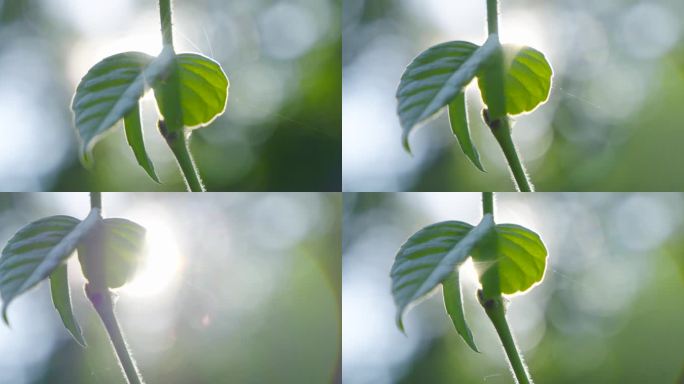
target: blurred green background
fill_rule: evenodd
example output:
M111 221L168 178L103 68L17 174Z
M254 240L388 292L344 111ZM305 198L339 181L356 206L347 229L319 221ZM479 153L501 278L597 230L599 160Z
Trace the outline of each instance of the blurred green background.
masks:
M119 290L116 311L134 356L147 383L337 383L341 381L340 266L341 194L190 194L186 193L162 194L108 193L103 195L104 217L124 217L138 222L147 228L147 254L145 263L134 280ZM120 383L124 380L98 317L83 293L84 281L75 257L69 265L74 311L84 331L89 348L83 349L72 340L52 306L46 281L11 303L8 312L11 328L0 324L0 384ZM89 201L87 193L0 194L0 243L4 244L22 225L48 215L66 214L82 218L88 213Z
M209 190L254 191L339 191L341 187L341 72L340 0L249 0L239 1L205 0L175 2L174 33L177 52L201 52L220 62L231 81L226 113L209 126L194 132L191 147L201 174ZM130 191L185 190L172 154L156 129L156 108L150 92L143 102L143 121L147 146L163 184L155 184L136 163L120 125L95 147L93 171L86 171L78 161L77 141L70 108L71 98L80 79L91 66L107 56L124 51L142 51L155 56L162 50L157 0L127 0L105 1L77 0L0 0L0 135L0 184L5 191L83 190Z
M559 0L501 1L500 33L502 41L532 46L544 52L554 68L555 76L549 101L532 114L516 117L513 134L534 183L539 191L680 191L684 189L684 153L679 148L684 139L684 110L680 106L684 97L684 49L682 45L684 4L681 0L613 0L591 1ZM414 57L432 45L451 40L466 40L481 44L486 38L485 0L350 0L343 3L343 185L344 191L496 191L513 189L504 158L494 139L480 119L481 103L479 93L473 84L469 89L471 128L488 173L480 173L462 154L448 126L446 114L422 127L411 138L413 157L403 151L394 95L402 72Z
M507 316L536 383L602 383L641 384L646 383L679 384L684 382L684 194L611 194L607 193L533 194L497 194L495 218L498 222L524 225L540 234L550 253L543 282L525 295L512 297ZM343 232L343 375L345 384L374 383L512 383L505 356L493 328L476 299L477 280L462 269L464 304L467 318L481 353L471 351L458 335L444 309L441 289L404 315L406 336L395 327L395 308L391 294L389 273L396 251L408 237L424 226L443 220L460 220L476 224L481 216L480 193L403 193L398 194L344 194Z

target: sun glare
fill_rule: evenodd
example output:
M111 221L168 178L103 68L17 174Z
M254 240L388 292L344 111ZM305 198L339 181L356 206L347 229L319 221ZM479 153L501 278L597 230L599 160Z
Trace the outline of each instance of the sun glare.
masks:
M530 46L543 52L548 52L551 47L548 47L545 37L547 34L537 18L532 17L528 12L514 11L500 21L501 25L501 37L502 43L524 46Z
M463 281L467 284L475 285L479 285L479 280L478 275L473 262L472 258L468 258L461 266L459 270L459 275L462 281Z
M181 253L176 241L176 236L173 231L161 218L150 215L149 219L141 223L147 228L146 241L146 253L142 264L133 280L124 286L120 291L132 296L145 297L158 295L164 292L177 280L182 264Z

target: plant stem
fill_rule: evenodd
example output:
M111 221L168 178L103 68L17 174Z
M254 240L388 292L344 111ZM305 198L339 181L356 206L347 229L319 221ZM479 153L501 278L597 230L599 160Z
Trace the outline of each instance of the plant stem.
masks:
M507 118L505 118L499 120L502 124L497 127L492 127L491 129L505 156L514 179L519 192L532 192L533 188L527 176L527 174L518 154L517 149L512 139L510 124Z
M140 375L128 349L114 312L113 305L112 294L105 284L106 274L102 253L98 259L96 259L95 269L89 277L90 281L85 286L86 295L92 304L98 314L104 325L117 356L126 378L129 384L141 384L142 382ZM95 247L101 249L103 238L101 219L99 224L95 229L95 233L90 238L88 247ZM102 201L100 192L91 192L90 197L91 209L102 209Z
M86 293L97 312L109 336L127 380L129 384L141 384L142 380L135 364L131 356L115 315L113 308L113 302L111 298L111 293L106 289L103 291L99 289L94 289L89 282L86 286Z
M488 34L498 34L498 0L487 0L487 10Z
M504 349L509 361L512 370L516 379L519 384L530 384L531 382L527 371L523 363L522 357L516 345L505 316L505 312L503 298L499 296L498 298L483 300L480 290L479 295L481 304L496 330L502 343Z
M484 113L485 121L490 128L501 148L505 156L514 179L518 190L522 192L531 192L533 188L527 177L526 172L518 154L512 139L510 122L508 118L506 110L504 65L503 50L499 43L499 52L492 57L492 67L489 71L490 83L490 92L495 95L491 98L488 106L489 110ZM499 32L498 23L498 0L487 0L487 16L488 32L490 36L496 35L497 41Z
M171 1L169 0L160 0L159 2L162 31L163 44L173 46L172 20Z
M482 192L482 196L483 214L491 214L493 217L494 211L493 192Z
M101 197L101 193L99 192L90 192L91 209L96 208L100 209L101 211L102 206Z
M180 98L180 83L178 65L174 58L169 66L168 75L159 88L162 97L158 99L163 103L164 119L159 121L159 129L173 153L180 167L188 188L191 192L203 192L204 188L201 181L196 167L189 151L183 122L182 105ZM161 27L164 49L169 51L175 57L175 52L173 44L171 0L159 0Z
M478 291L478 299L495 328L504 348L513 372L516 379L519 384L531 384L528 374L523 363L521 355L517 348L505 316L505 311L504 300L500 293L498 281L499 277L497 268L493 266L486 271L481 278L483 288ZM494 197L492 192L482 192L482 198L483 214L489 214L494 215ZM493 251L493 257L497 257L495 248L491 249L483 249L486 256ZM492 239L495 243L497 239ZM485 245L490 243L488 240Z
M159 129L162 135L166 140L176 159L186 180L187 188L192 192L204 192L205 190L199 176L198 171L188 149L188 143L184 131L169 131L166 126L165 122L160 120L159 123Z

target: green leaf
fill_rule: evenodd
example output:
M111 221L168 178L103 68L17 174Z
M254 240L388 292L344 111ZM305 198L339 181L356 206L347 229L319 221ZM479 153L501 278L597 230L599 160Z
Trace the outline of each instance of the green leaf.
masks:
M473 338L472 333L466 322L464 315L458 268L443 282L443 293L446 310L452 320L455 328L464 340L475 352L479 352Z
M161 55L156 59L146 54L138 52L127 52L111 56L101 61L91 68L78 85L72 104L75 119L75 123L81 142L81 151L82 159L87 162L94 145L104 134L135 107L147 88L155 84L168 66L170 59L167 55Z
M129 220L118 218L104 219L97 241L87 242L79 245L78 254L84 276L90 281L105 281L107 288L117 288L122 286L133 277L140 262L143 254L145 234L145 228ZM104 266L104 270L99 270L100 266Z
M406 150L410 151L408 136L417 124L429 118L434 115L453 100L473 78L490 56L495 53L498 46L496 35L492 35L481 48L469 42L459 41L443 43L428 49L422 53L411 62L402 76L396 95L398 100L398 113L403 131L403 143Z
M491 56L486 64L482 68L478 74L478 84L481 90L481 95L488 95L486 106L488 107L483 112L483 117L486 116L492 121L507 117L505 91L504 87L505 79L503 46L499 43L495 53ZM487 82L481 82L481 78L487 78ZM490 122L485 119L486 124L491 127Z
M505 79L504 84L507 114L514 115L532 111L539 105L547 100L550 92L553 70L543 54L534 48L504 45L504 57ZM479 74L478 83L485 104L490 105L491 99L487 82L493 81L485 70L483 73Z
M511 224L499 224L495 226L496 242L496 259L494 260L499 276L500 292L504 294L513 294L526 291L542 280L545 272L547 255L547 249L538 234L522 226ZM478 273L483 274L493 264L488 261L484 261L479 251L472 254Z
M138 163L156 183L160 182L155 172L151 159L149 158L145 148L140 113L140 108L139 103L136 103L134 107L124 116L124 124L127 141L132 149Z
M0 260L0 294L3 300L2 315L7 324L6 310L12 300L47 277L71 255L83 237L87 236L100 218L98 209L94 209L82 222L72 217L66 216L51 216L29 224L18 231L9 241L3 250Z
M176 55L178 75L180 87L180 100L182 108L183 125L189 128L193 128L207 125L224 112L227 103L229 82L219 63L202 55L189 53ZM170 103L166 103L166 92L162 91L164 85L160 83L160 87L155 87L155 97L162 116L167 117L166 106Z
M485 172L480 160L478 152L471 139L467 114L465 90L464 92L459 93L453 101L449 103L448 109L451 128L458 141L463 152L479 170Z
M396 321L399 328L403 331L402 317L407 307L415 301L424 297L447 278L470 254L473 249L482 238L493 229L494 223L491 215L485 215L480 223L475 228L469 224L457 221L450 221L434 224L424 228L409 238L401 247L396 257L391 271L392 287L392 292L397 309Z
M81 346L85 347L86 343L84 339L80 328L73 314L68 279L67 264L61 264L50 276L51 292L53 304L60 316L66 329L70 332L73 337Z

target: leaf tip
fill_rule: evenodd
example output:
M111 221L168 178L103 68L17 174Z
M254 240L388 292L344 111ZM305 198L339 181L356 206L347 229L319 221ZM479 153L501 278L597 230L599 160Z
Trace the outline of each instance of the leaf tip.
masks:
M83 348L87 348L87 344L82 334L72 334L72 336L77 343Z
M399 330L406 336L406 332L404 327L402 317L402 312L404 312L400 309L401 310L398 310L396 317L396 325Z
M8 327L10 326L7 315L7 304L9 304L9 302L5 302L7 303L3 303L2 311L2 315L3 321Z
M475 161L473 161L473 163L476 167L479 170L484 173L487 173L486 169L484 167L481 163L479 159L479 158Z
M404 149L409 155L413 155L411 150L408 138L408 134L404 133L402 136L402 145Z

